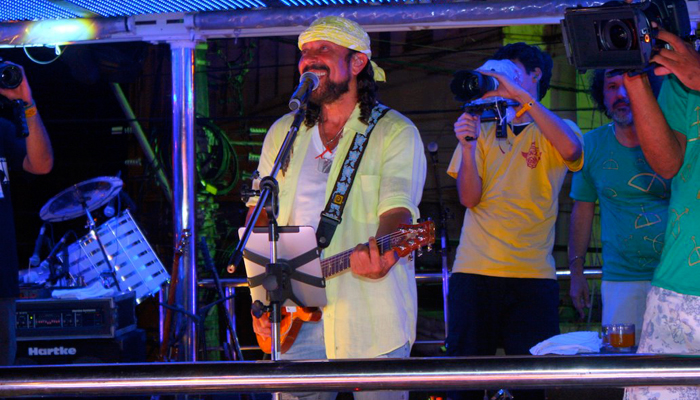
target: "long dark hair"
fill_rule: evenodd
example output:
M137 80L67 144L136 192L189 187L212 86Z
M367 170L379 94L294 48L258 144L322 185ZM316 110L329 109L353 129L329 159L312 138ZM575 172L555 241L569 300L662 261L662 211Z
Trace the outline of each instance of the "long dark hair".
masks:
M368 61L366 65L357 77L358 100L360 104L360 120L366 124L368 123L371 112L377 101L378 86L374 79L374 72L370 61ZM320 105L309 102L305 118L305 125L310 128L314 126L318 121L320 117ZM345 60L349 63L354 55L357 51L349 49L349 52Z

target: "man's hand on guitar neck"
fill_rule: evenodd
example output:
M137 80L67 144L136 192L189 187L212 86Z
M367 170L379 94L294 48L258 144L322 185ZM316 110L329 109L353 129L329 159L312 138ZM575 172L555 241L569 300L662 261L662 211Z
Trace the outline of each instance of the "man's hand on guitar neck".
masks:
M380 255L378 246L375 237L369 238L369 246L362 244L357 245L350 257L351 270L354 274L371 279L378 279L384 277L398 260L396 252L392 250Z
M398 260L398 257L395 251L388 251L381 255L375 238L371 237L368 242L369 246L364 244L358 244L353 252L350 256L350 263L352 272L359 276L372 279L380 279L386 275ZM409 210L405 208L397 208L386 211L380 216L380 221L376 236L380 237L396 231L401 224L411 224L412 220L412 216Z

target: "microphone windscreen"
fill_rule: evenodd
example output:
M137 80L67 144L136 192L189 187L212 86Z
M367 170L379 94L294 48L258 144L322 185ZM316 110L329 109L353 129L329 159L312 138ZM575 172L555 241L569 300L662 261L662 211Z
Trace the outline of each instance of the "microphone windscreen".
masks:
M302 74L300 78L300 82L302 82L307 79L311 79L312 83L313 83L312 88L312 90L316 90L318 88L319 82L319 77L316 73L309 71L307 71Z
M431 153L437 153L438 149L438 144L435 142L430 142L427 147L428 151Z

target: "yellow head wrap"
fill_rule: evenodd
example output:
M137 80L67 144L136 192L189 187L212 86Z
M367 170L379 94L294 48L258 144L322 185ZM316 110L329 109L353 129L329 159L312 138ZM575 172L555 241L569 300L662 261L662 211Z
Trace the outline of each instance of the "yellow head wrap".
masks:
M369 36L359 24L351 20L345 18L334 16L327 16L316 20L304 31L300 35L298 41L298 46L301 51L303 44L315 41L324 40L355 51L366 54L371 63L373 68L375 81L386 81L385 71L371 60L371 52Z

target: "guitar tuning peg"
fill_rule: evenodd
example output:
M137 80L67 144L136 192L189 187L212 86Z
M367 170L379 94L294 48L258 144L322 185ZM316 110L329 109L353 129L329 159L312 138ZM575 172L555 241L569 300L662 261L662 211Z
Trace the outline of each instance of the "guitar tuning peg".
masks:
M416 251L418 257L421 257L423 254L422 248L418 248Z
M407 257L409 262L413 261L414 257L413 258L413 253L410 253Z
M432 252L432 244L428 244L427 249L428 252Z

